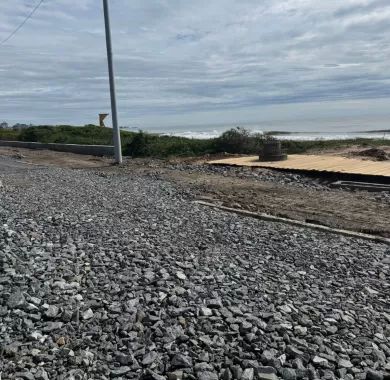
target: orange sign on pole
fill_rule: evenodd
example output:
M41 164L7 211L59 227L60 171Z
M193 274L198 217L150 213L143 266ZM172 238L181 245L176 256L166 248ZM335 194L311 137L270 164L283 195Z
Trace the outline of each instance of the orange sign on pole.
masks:
M103 113L99 114L99 123L100 127L105 127L104 120L109 114L107 113Z

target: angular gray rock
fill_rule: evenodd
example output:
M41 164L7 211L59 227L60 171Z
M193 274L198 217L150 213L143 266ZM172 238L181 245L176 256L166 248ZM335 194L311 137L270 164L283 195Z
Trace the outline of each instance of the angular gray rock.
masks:
M245 369L241 377L241 380L253 380L254 378L254 369L252 368L249 368Z
M113 378L121 377L125 375L130 372L131 372L131 368L127 366L123 366L118 368L110 370L110 376Z
M147 366L151 364L156 361L158 357L158 353L154 351L150 351L152 352L149 352L143 356L142 363L145 366Z
M277 380L278 378L277 374L276 376L276 371L273 367L269 366L265 366L263 367L259 367L257 370L257 376L259 380Z
M58 307L54 305L50 305L44 312L44 315L48 318L56 318L60 311Z
M384 377L383 373L369 369L366 373L366 380L383 380L384 378Z
M202 371L197 374L197 379L200 380L218 380L218 375L216 373L207 371Z
M171 364L172 368L191 368L192 366L192 358L190 357L179 353L174 355L171 361Z
M18 291L11 293L9 297L7 302L7 306L11 309L21 308L24 304L25 304L26 300L22 292Z

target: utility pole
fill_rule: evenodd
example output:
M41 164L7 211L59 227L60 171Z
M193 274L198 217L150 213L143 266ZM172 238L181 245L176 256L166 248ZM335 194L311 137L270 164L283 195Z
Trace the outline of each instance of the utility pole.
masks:
M118 124L117 107L116 102L115 79L114 74L113 59L111 37L109 10L108 0L103 0L104 15L105 21L105 30L107 51L107 55L109 76L110 87L111 105L112 121L113 127L113 135L115 154L115 159L116 163L121 164L122 162L121 139L120 134L120 130Z

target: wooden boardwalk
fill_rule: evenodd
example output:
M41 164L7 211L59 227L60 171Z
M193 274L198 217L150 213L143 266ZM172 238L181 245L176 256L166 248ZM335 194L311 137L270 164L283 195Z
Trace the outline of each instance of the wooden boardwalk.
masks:
M291 170L313 171L326 172L335 172L339 173L365 175L390 177L390 161L372 161L348 158L338 156L320 155L289 155L287 161L269 162L263 162L259 161L258 156L249 156L237 158L230 158L212 161L208 163L215 165L220 165L243 166Z

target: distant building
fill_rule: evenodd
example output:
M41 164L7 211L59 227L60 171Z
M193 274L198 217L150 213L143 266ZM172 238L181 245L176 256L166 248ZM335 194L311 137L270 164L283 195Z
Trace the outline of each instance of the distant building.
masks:
M0 124L0 129L8 129L9 127L8 123L7 122L3 122L1 123Z

